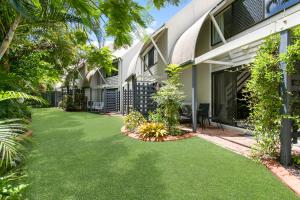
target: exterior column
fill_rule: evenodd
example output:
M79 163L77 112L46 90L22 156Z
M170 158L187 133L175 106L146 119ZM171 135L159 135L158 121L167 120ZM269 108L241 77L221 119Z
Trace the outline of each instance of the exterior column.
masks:
M90 112L92 109L92 88L90 88L90 107L89 105L90 108Z
M132 99L133 103L132 107L133 105L133 110L138 110L136 109L137 107L136 102L137 104L136 99L136 95L137 83L136 76L133 76L132 79Z
M55 87L54 96L54 107L57 107L58 103L57 102L57 89Z
M291 128L292 128L291 124L291 120L287 119L283 119L281 123L280 140L280 163L286 166L290 164L291 164L291 144L292 146L291 139ZM280 93L282 97L283 101L283 103L281 113L284 114L290 114L290 107L289 102L290 98L288 94L289 91L291 91L291 82L290 77L287 73L286 68L286 63L282 62L280 66L283 72L282 82L280 88ZM286 30L280 33L281 42L280 40L280 50L279 48L280 53L285 53L290 43L290 34L289 30Z
M129 101L130 103L129 99L130 95L129 94L129 82L127 82L127 108L126 113L128 116L129 112Z
M197 115L198 104L197 95L197 69L196 65L193 65L192 68L192 123L193 131L196 132L197 128L197 120L198 122Z
M103 92L103 96L104 108L104 113L108 112L107 111L107 89L105 88Z

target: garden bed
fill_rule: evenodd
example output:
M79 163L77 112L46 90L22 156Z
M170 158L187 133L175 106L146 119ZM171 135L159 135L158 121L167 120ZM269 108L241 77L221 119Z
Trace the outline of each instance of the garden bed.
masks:
M139 135L138 133L132 132L125 128L125 126L124 125L121 129L121 133L129 137L140 140L150 142L158 142L173 141L185 139L191 138L198 135L196 134L198 133L193 133L186 130L181 130L185 132L184 133L180 135L175 136L171 135L169 135L162 137L157 137L159 138L153 137L149 138L145 138Z

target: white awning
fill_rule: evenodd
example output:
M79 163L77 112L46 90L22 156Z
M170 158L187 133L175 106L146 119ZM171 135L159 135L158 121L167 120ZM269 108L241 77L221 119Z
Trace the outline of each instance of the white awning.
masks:
M90 82L92 77L95 75L98 70L96 69L94 69L90 71L86 76L86 80L89 82Z
M171 59L171 63L180 65L194 60L196 47L198 36L203 25L208 16L211 11L210 9L208 12L207 12L200 18L187 30L181 35L174 46L172 55Z
M132 58L132 62L131 60L127 73L126 79L132 75L134 74L134 75L139 73L139 72L137 68L139 60L140 62L139 53L138 53Z
M168 28L164 25L161 27L156 31L149 36L151 37L155 40L153 41L157 41L163 34L167 29ZM140 52L142 54L149 46L153 45L151 39L149 38L143 45L143 46Z

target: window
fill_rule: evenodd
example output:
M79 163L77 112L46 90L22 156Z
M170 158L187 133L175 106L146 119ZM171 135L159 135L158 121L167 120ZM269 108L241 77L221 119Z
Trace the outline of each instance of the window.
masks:
M144 71L146 71L153 66L157 64L157 52L155 48L153 46L147 53L144 57Z
M278 13L279 12L290 7L291 6L296 4L300 2L299 0L276 0L278 1L270 0L265 0L265 16L266 18Z
M230 37L231 35L231 29L232 11L232 7L230 6L223 11L217 15L215 17L216 20L219 26L219 27L224 35L224 36L226 39ZM221 42L222 41L221 38L214 25L212 23L212 45L214 45Z
M220 28L224 35L225 39L229 38L241 32L262 21L266 18L271 16L295 4L300 2L300 0L240 0L235 0L232 4L215 16L215 18ZM212 46L222 41L215 27L212 22Z

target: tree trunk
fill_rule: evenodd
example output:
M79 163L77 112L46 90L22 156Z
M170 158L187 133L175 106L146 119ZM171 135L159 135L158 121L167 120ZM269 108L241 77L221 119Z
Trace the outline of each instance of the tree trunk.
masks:
M3 56L9 47L12 40L14 36L16 30L21 20L21 16L18 15L15 20L14 22L10 28L9 32L6 35L3 41L2 42L0 49L0 60L1 60Z

